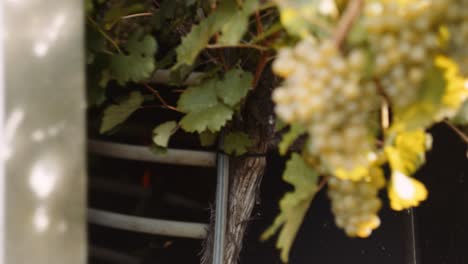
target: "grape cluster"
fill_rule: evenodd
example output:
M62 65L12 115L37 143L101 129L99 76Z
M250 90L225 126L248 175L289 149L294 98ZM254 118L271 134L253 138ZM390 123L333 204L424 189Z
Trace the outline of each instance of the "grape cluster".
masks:
M370 46L375 56L375 72L385 93L389 96L396 109L404 108L413 102L424 79L427 69L432 66L432 57L442 48L443 44L439 35L440 24L443 19L450 1L444 0L420 1L400 1L386 0L367 3L365 7L363 24L368 33Z
M464 74L468 74L468 49L467 45L468 41L468 0L454 0L447 10L447 15L448 25L451 43L450 49L452 57L456 59L463 73Z
M371 114L378 104L379 100L374 81L365 81L362 75L366 66L366 54L360 50L353 50L347 56L343 56L332 42L325 41L319 44L309 38L302 41L293 48L285 48L280 51L273 65L273 70L279 75L285 78L284 84L274 91L273 98L276 104L276 114L288 123L299 122L306 127L311 138L310 142L307 146L307 151L314 155L318 155L326 166L332 171L340 170L351 171L360 167L367 167L370 161L369 156L374 150L374 145L367 124Z
M332 206L332 211L335 216L335 222L337 226L343 229L348 236L353 237L368 237L380 224L380 220L377 214L381 206L381 202L378 196L378 192L385 184L385 180L380 169L372 168L369 175L365 178L359 181L343 180L336 177L330 178L328 184L328 195L331 200Z

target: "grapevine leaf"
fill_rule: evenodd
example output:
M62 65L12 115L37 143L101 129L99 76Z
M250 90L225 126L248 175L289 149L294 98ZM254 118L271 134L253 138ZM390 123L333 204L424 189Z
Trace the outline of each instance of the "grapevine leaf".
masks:
M203 133L199 133L200 144L205 147L208 147L214 145L215 141L216 141L217 133L214 133L208 130L206 131L201 132Z
M104 50L105 50L105 48L106 42L104 38L96 29L96 28L90 26L86 26L86 47L87 51L94 52L100 52Z
M130 93L130 95L118 104L114 104L109 106L104 110L103 117L100 129L100 133L104 133L109 131L126 120L130 115L140 107L144 100L144 97L138 92L135 91Z
M406 108L399 111L395 108L395 113L393 129L397 131L406 130L413 130L421 128L426 128L437 119L438 111L441 106L446 84L442 71L438 68L432 68L426 75L426 77L420 90L417 101Z
M468 124L468 100L466 100L460 108L458 112L452 121L456 124L460 125L464 125Z
M177 61L176 68L184 64L191 65L194 61L198 55L201 50L207 45L211 37L217 32L218 32L224 23L220 16L230 17L231 16L230 12L226 13L225 14L226 10L220 6L219 9L205 19L201 21L198 25L193 26L189 34L182 38L181 44L176 48L177 57ZM232 1L223 1L227 3ZM231 11L236 10L232 9Z
M428 143L430 143L430 136L425 133L421 128L420 130L410 131L401 132L396 135L394 143L385 147L385 153L389 161L390 166L392 170L399 171L407 175L413 174L425 161L425 152L428 147Z
M174 132L176 130L177 124L175 121L170 121L163 123L153 129L153 143L158 146L163 147L167 147L168 145L169 140L171 136Z
M422 201L427 198L427 190L423 184L410 176L425 162L425 153L429 146L428 142L430 138L422 129L409 132L407 131L397 134L393 145L387 146L384 148L392 173L391 179L388 188L388 194L392 209L397 210L401 210L416 206Z
M288 152L287 151L290 146L298 137L306 132L305 128L301 125L297 123L293 123L295 124L292 124L289 131L285 134L284 134L282 139L278 146L279 150L280 155L284 155Z
M111 57L110 64L110 71L112 76L122 85L130 81L137 82L142 81L150 77L155 68L155 63L154 56L157 50L157 45L156 41L152 36L148 35L141 37L141 33L137 32L131 36L125 47L126 51L130 54L127 55L123 54L118 54Z
M225 73L224 80L216 82L216 89L218 97L221 98L224 103L232 107L238 104L247 94L252 85L253 77L251 73L243 71L239 69L233 69Z
M463 103L468 97L468 89L466 89L467 81L461 74L457 64L447 57L439 56L435 60L435 67L426 74L426 78L421 88L421 92L418 98L417 102L402 111L396 111L395 116L395 126L397 131L403 129L411 130L421 128L426 128L434 122L440 121L445 118L453 118Z
M190 87L183 92L177 104L178 109L183 112L196 112L217 105L218 101L216 91L217 79L208 79L200 84L195 86Z
M261 239L265 240L274 235L282 226L276 245L278 249L281 249L281 259L285 262L287 262L290 249L311 202L317 191L318 174L304 162L301 156L295 153L287 163L286 168L283 175L283 179L294 186L294 190L285 194L280 202L280 213L277 217L274 222L262 235Z
M244 22L252 11L251 8L255 9L257 0L246 0L240 10L235 1L231 0L222 1L218 7L213 13L203 20L197 25L193 26L189 34L186 35L182 40L181 44L176 48L177 56L177 63L174 68L176 68L184 64L191 65L195 60L201 50L208 44L211 37L217 32L222 31L223 34L222 41L226 43L237 43L241 38L247 27L247 23ZM238 15L239 12L244 15ZM240 21L236 19L242 19Z
M125 16L134 13L140 12L145 10L145 6L141 4L124 5L126 4L122 2L119 3L115 4L113 4L111 9L106 12L104 16L103 21L105 23L105 27L108 31L118 20L120 20L122 16Z
M428 192L426 188L422 183L415 179L398 171L393 171L389 184L388 189L388 194L391 208L398 211L409 208L413 207L418 206L420 202L426 200L428 195Z
M327 25L329 18L336 18L338 15L338 11L334 1L324 0L275 0L280 10L280 18L281 22L289 34L301 37L309 36L312 32L322 34L326 31L323 25Z
M250 14L256 10L258 6L258 0L245 0L242 4L241 9L236 12L227 20L225 22L221 29L221 35L218 41L221 44L230 45L234 45L238 43L242 38L246 31L248 27L248 21Z
M247 134L246 134L242 132L231 132L226 135L224 143L224 151L229 154L238 156L246 153L248 147L252 146L253 142L252 141Z
M277 132L285 128L288 124L276 116L275 119L275 126L274 131Z
M138 82L149 78L154 68L154 61L152 58L148 58L131 56L122 55L118 54L111 58L111 65L110 69L112 74L121 86L130 81Z
M107 76L106 68L108 64L108 57L103 55L99 53L96 53L92 63L88 65L87 70L87 76L86 80L87 84L87 102L90 107L102 105L106 98L105 89Z
M223 104L220 103L214 106L206 108L197 112L191 112L186 115L180 122L181 127L188 132L196 132L200 133L206 130L213 132L219 131L221 127L225 125L232 117L233 113L232 109Z
M157 49L157 43L155 39L150 35L146 35L142 37L140 37L140 33L136 33L132 35L132 36L126 44L125 48L129 52L136 55L145 56L152 56L156 53Z
M166 147L162 147L154 144L152 144L149 148L151 152L155 155L159 156L167 154L167 149Z
M197 85L188 88L181 96L177 104L180 111L187 113L180 123L183 129L189 132L201 132L208 129L212 132L218 131L227 121L231 119L235 107L246 95L250 87L252 80L251 74L242 71L237 68L226 73L225 78L223 79L214 78L208 79Z

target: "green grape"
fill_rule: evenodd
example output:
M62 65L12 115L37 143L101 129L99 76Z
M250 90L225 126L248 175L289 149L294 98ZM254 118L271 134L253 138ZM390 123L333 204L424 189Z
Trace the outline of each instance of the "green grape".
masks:
M468 75L468 49L467 45L468 41L468 0L453 0L447 11L448 29L450 37L450 45L449 52L452 58L454 58L461 67L460 68L463 74Z
M298 122L304 125L312 139L307 146L307 151L320 157L325 165L332 171L339 169L350 171L358 167L367 167L370 163L369 156L374 150L374 145L367 126L371 111L376 108L379 101L374 82L364 80L362 73L367 63L365 53L361 50L351 50L347 56L343 56L337 49L333 43L326 41L319 44L309 38L300 42L295 47L282 49L273 65L273 70L279 75L285 77L284 83L274 91L273 98L276 104L276 114L287 122Z
M394 107L398 110L407 106L415 101L427 71L432 65L432 57L443 49L443 44L439 36L440 25L444 22L446 13L452 1L448 0L418 1L374 1L367 4L365 8L363 22L366 29L369 33L369 46L375 55L375 73L381 83L383 90L390 98Z
M375 168L371 170L371 174L359 181L343 180L336 177L330 177L328 184L328 195L332 204L332 211L335 217L335 222L338 227L344 230L347 235L351 237L368 237L380 224L380 220L377 214L381 207L381 202L378 196L379 189L383 187L386 182L380 169Z

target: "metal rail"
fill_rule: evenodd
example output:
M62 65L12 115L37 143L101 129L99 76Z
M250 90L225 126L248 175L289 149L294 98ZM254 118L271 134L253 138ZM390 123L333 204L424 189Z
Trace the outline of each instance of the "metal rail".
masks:
M207 235L207 230L208 226L207 224L187 222L167 220L153 219L127 215L89 208L88 211L88 221L94 224L124 230L143 233L166 236L199 239L204 239Z
M109 142L98 140L88 140L88 151L95 154L117 158L133 160L153 162L170 164L191 166L208 167L216 167L216 154L211 152L175 149L168 149L166 154L158 155L154 154L148 147L126 144Z
M229 185L229 157L223 153L219 153L217 161L217 182L216 201L215 222L215 226L213 256L213 264L223 264L224 256L226 226L227 226L228 197ZM219 146L222 150L224 143L224 133L222 132L220 136L219 142Z

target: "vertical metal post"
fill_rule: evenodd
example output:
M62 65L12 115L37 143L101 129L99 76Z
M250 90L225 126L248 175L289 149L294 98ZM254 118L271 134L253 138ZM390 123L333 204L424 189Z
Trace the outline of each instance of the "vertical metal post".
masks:
M84 0L2 0L0 4L0 83L0 232L0 264L18 264L22 263L49 264L85 264L86 260L85 210L86 206L85 183L85 144L84 55Z
M407 246L406 250L408 251L407 256L408 262L406 263L413 264L419 264L419 254L418 250L417 237L415 223L415 218L414 209L412 208L406 210L407 214L406 218L407 234L407 238L406 242Z
M227 221L228 200L229 184L229 157L223 153L218 153L217 168L217 181L216 200L215 223L214 241L213 252L213 264L222 264L224 259L224 253L225 237ZM219 149L223 149L224 145L224 132L220 133L219 145Z

